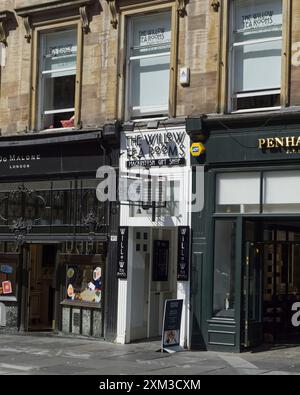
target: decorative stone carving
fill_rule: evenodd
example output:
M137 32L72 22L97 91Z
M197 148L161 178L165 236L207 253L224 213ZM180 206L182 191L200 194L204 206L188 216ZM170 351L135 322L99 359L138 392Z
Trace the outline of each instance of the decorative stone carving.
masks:
M2 11L4 12L0 12L0 43L3 43L6 47L7 45L7 34L5 28L5 22L8 20L13 18L13 13L9 11Z
M189 0L177 0L177 10L180 17L185 17L187 14L186 8L188 1Z
M214 11L217 12L218 12L219 9L221 4L220 5L220 1L216 0L212 0L211 5Z
M24 7L16 8L15 11L17 15L23 18L23 22L25 27L26 33L25 37L28 43L31 41L32 35L31 31L34 26L34 18L42 16L47 18L49 14L52 20L58 18L55 16L53 19L53 15L57 15L61 12L65 12L66 10L70 10L74 13L80 16L82 23L83 30L86 34L89 30L89 23L87 15L87 7L91 4L96 0L56 0Z
M29 17L24 17L23 20L24 25L26 33L27 34L23 37L25 37L28 43L30 43L32 37L30 21Z
M89 31L89 22L87 12L87 7L85 6L83 6L79 8L79 11L82 24L82 28L85 34L87 34Z
M118 25L117 10L117 0L106 0L109 6L111 15L111 23L113 27L114 28L116 29Z

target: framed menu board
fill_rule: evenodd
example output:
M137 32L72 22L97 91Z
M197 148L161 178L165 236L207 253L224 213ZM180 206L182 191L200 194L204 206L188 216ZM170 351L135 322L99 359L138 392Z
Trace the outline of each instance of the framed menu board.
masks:
M169 261L169 241L165 241L155 240L153 246L153 270L152 277L153 281L168 281Z

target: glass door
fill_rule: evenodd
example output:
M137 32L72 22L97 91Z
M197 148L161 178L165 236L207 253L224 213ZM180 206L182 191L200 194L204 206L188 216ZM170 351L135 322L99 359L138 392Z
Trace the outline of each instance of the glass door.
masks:
M245 332L244 330L245 338L244 344L246 348L253 347L263 343L263 329L262 306L262 282L263 254L263 243L248 243L246 245L246 263L244 269L244 296Z

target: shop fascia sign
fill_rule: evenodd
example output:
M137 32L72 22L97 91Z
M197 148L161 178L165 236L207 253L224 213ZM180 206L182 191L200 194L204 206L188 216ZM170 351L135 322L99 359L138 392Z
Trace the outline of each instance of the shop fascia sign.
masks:
M3 165L8 165L8 166L10 170L15 169L30 168L30 163L34 161L35 162L41 160L41 155L39 154L11 154L7 155L0 155L0 165L5 164Z
M278 150L282 149L287 151L287 153L292 152L290 153L295 152L300 153L300 136L288 136L284 137L280 137L260 138L258 141L258 148L261 150Z
M187 139L186 131L182 129L178 130L160 131L150 132L146 131L144 132L127 135L126 140L127 168L140 167L181 166L186 164L187 144L186 137Z

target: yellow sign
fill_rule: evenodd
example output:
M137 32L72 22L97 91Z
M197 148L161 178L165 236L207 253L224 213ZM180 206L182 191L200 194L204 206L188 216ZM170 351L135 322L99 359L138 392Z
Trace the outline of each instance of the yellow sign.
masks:
M203 144L199 142L197 143L193 143L191 146L190 151L192 156L194 157L198 157L202 155L205 151L206 150Z

